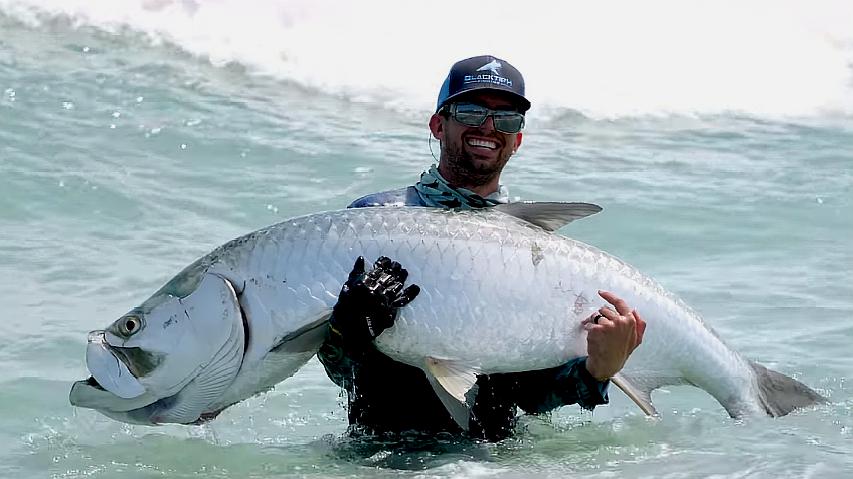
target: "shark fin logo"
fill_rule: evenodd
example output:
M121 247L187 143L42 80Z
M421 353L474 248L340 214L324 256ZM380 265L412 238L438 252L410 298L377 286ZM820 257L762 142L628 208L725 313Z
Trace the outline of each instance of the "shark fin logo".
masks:
M498 60L494 59L477 69L474 75L465 75L463 82L465 84L476 83L486 83L512 88L513 84L512 80L501 76L499 71L502 67L502 64Z
M498 71L503 65L497 60L492 60L492 61L484 65L477 69L477 71L489 71L496 75L500 76L500 72Z

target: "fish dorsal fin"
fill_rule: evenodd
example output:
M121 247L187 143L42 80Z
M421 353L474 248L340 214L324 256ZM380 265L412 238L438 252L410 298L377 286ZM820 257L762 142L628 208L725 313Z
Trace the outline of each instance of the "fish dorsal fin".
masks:
M652 389L643 388L639 384L635 384L632 380L622 373L618 373L611 378L611 382L624 392L647 416L657 416L659 415L652 403L650 394Z
M440 359L432 357L427 357L425 366L427 378L441 401L453 418L462 429L467 431L469 427L469 411L477 392L476 382L479 371L452 360Z
M589 216L602 211L601 207L595 204L578 202L514 202L495 206L494 209L518 218L540 227L548 231L555 231L575 220Z

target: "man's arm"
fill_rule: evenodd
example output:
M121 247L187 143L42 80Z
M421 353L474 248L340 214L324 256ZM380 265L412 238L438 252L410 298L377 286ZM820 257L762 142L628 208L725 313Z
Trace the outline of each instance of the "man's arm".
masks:
M527 413L534 414L544 413L566 405L577 404L583 408L591 410L598 405L608 403L609 380L599 381L592 377L586 368L586 356L572 360L559 367L514 373L494 374L490 375L491 381L502 390L513 396L516 404Z
M327 333L326 341L322 345L318 352L318 359L325 369L328 377L338 386L348 391L353 390L353 384L352 382L358 362L344 352L343 345L337 336L333 336Z
M588 410L607 401L607 382L598 382L585 371L585 358L579 358L562 366L549 369L514 373L503 373L479 376L477 382L479 391L472 409L470 435L493 441L498 441L511 435L515 429L517 410L517 406L532 414L547 412L561 406L577 403Z
M369 355L376 353L373 340L386 329L392 325L399 308L407 304L416 297L420 290L417 284L404 288L404 283L408 273L400 264L382 256L375 262L371 271L365 272L364 258L359 256L342 288L330 319L326 340L318 352L318 357L331 380L349 392L352 388L352 380L355 368Z

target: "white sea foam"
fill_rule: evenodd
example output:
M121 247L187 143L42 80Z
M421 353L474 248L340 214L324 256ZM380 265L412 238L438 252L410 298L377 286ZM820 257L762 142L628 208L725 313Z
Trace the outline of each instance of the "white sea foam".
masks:
M38 27L48 18L63 15L76 23L114 31L139 31L156 43L167 42L217 65L238 61L254 73L270 75L359 101L376 102L401 110L429 110L449 65L459 58L488 52L510 60L527 76L529 98L542 110L570 108L594 117L735 112L764 117L807 116L853 113L853 4L845 0L817 0L806 3L790 0L718 1L714 2L670 0L589 2L515 1L496 0L485 5L448 0L422 0L418 3L393 0L332 1L325 0L0 0L0 11Z

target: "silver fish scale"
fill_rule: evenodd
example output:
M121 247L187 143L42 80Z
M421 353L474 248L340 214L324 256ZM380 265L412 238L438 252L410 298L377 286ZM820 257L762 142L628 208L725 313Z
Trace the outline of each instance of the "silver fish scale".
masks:
M686 305L628 264L591 246L547 231L499 212L458 213L426 208L366 208L311 215L286 221L231 242L220 258L237 277L249 278L247 294L256 296L273 322L272 331L292 332L305 325L306 318L316 319L329 310L356 257L363 254L369 263L382 254L401 262L410 272L410 282L421 286L421 295L402 311L395 325L376 340L380 349L396 359L422 368L426 356L455 360L487 372L504 372L552 367L585 353L585 335L579 322L605 303L597 295L598 289L612 290L641 312L649 325L644 345L635 352L625 369L654 382L660 377L702 377L710 367L717 376L735 376L747 381L750 374L741 358L721 342ZM731 380L723 378L717 387L729 388Z

